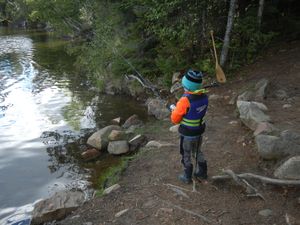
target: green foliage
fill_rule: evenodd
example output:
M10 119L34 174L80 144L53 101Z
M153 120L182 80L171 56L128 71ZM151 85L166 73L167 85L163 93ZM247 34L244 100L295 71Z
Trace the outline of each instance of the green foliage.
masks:
M8 17L12 18L18 15L24 15L35 21L46 23L62 34L71 36L74 40L69 49L69 53L77 56L76 64L81 71L88 74L97 86L102 86L104 77L120 76L124 74L133 74L138 72L150 79L160 79L165 86L170 85L170 80L174 71L190 68L196 68L210 74L214 74L214 59L212 58L209 31L214 30L217 48L219 55L223 44L222 40L225 33L229 6L228 1L208 0L126 0L106 1L84 0L12 0L8 1L0 0L0 7L5 10L0 11L0 17ZM239 6L236 11L231 39L228 63L230 69L236 69L243 64L251 62L274 38L278 34L283 34L291 38L299 38L299 18L298 14L300 3L295 0L285 1L279 0L277 1L265 1L265 10L263 16L262 26L258 28L257 19L258 1L238 1Z
M258 29L256 17L254 15L250 15L242 18L237 19L235 24L234 31L232 36L231 45L231 67L236 68L243 64L252 63L255 58L261 51L261 50L265 48L276 35L276 33L271 31L267 32L264 32Z

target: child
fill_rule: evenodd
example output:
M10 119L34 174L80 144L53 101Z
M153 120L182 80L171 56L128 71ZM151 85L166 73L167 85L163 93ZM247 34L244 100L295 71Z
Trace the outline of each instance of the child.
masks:
M208 98L206 94L206 90L202 89L202 74L201 72L189 69L184 75L182 79L182 85L185 91L183 95L172 110L171 121L175 124L180 124L179 128L180 138L180 153L182 156L181 162L184 167L184 173L178 176L178 179L185 183L191 183L192 180L193 166L191 159L191 155L196 156L196 163L194 177L200 179L207 179L207 163L200 149L202 142L202 135L205 130L205 124L204 117L206 113L208 105Z

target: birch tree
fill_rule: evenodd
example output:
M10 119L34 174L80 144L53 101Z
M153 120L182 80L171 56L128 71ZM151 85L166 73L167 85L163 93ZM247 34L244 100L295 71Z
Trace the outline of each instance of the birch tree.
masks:
M265 0L259 0L258 15L257 13L258 26L260 29L261 25L263 12Z
M220 58L220 65L223 66L224 66L227 59L228 52L229 50L230 40L230 36L233 24L235 12L236 6L236 0L230 0L230 4L228 16L227 21L226 31L225 34L224 41Z

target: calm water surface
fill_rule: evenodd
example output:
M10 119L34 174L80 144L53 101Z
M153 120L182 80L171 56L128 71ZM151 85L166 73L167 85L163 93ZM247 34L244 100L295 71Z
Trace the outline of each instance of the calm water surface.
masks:
M66 54L64 50L66 42L55 39L46 34L34 31L28 32L14 32L10 30L0 29L0 219L13 214L23 206L27 204L31 205L36 200L47 197L56 191L68 188L79 188L85 190L89 185L90 165L84 165L78 156L84 145L83 135L92 130L107 125L111 119L121 116L125 118L134 113L144 116L146 111L136 103L124 98L99 95L91 89L87 78L78 74L74 68L75 59ZM115 161L111 157L107 157L103 160L103 167L110 165L106 160Z

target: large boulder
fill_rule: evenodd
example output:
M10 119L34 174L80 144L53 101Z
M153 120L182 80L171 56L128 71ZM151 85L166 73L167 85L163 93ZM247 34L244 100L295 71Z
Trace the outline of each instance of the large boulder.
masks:
M132 126L139 126L143 125L143 123L135 113L134 115L130 116L125 122L122 126L124 129L127 129Z
M279 137L267 135L257 135L255 138L256 143L258 148L258 151L261 157L265 159L279 159L285 157L285 156L300 155L300 141L299 134L286 130L281 133Z
M266 97L266 90L269 83L270 82L266 79L264 78L262 79L256 84L255 89L255 100L257 101L261 101L265 99Z
M300 156L296 156L289 159L285 162L278 168L275 170L274 175L276 178L285 179L300 179Z
M87 143L89 145L97 149L102 150L107 148L108 142L108 137L112 130L121 130L121 127L116 125L112 125L105 127L98 131L93 134L92 135L92 136L88 138Z
M41 224L43 223L61 219L83 204L85 200L85 195L83 192L77 191L73 192L67 191L56 192L51 198L40 201L34 205L34 209L32 213L32 224Z
M112 130L108 137L109 142L110 141L125 140L126 138L126 133L124 131L118 130Z
M147 100L148 114L151 115L155 116L157 119L162 120L167 118L170 116L170 112L167 107L167 101L161 99L157 99L157 98L155 99L149 99Z
M267 79L263 78L256 83L255 87L251 87L247 90L238 96L237 100L240 101L261 101L265 99L266 97L266 93L267 87L269 83L269 82Z
M115 141L109 142L108 147L107 149L110 154L117 155L124 154L128 152L129 150L129 146L127 141L126 140L122 140L120 141Z
M260 134L262 135L258 135L255 137L255 141L258 148L258 151L261 157L265 159L278 159L282 157L284 157L284 152L282 151L281 144L281 140L280 138L275 136L266 135Z
M263 112L267 110L267 108L264 104L256 102L241 101L237 101L237 106L240 116L240 118L244 124L252 130L255 131L259 123L264 122L270 122L270 117Z

